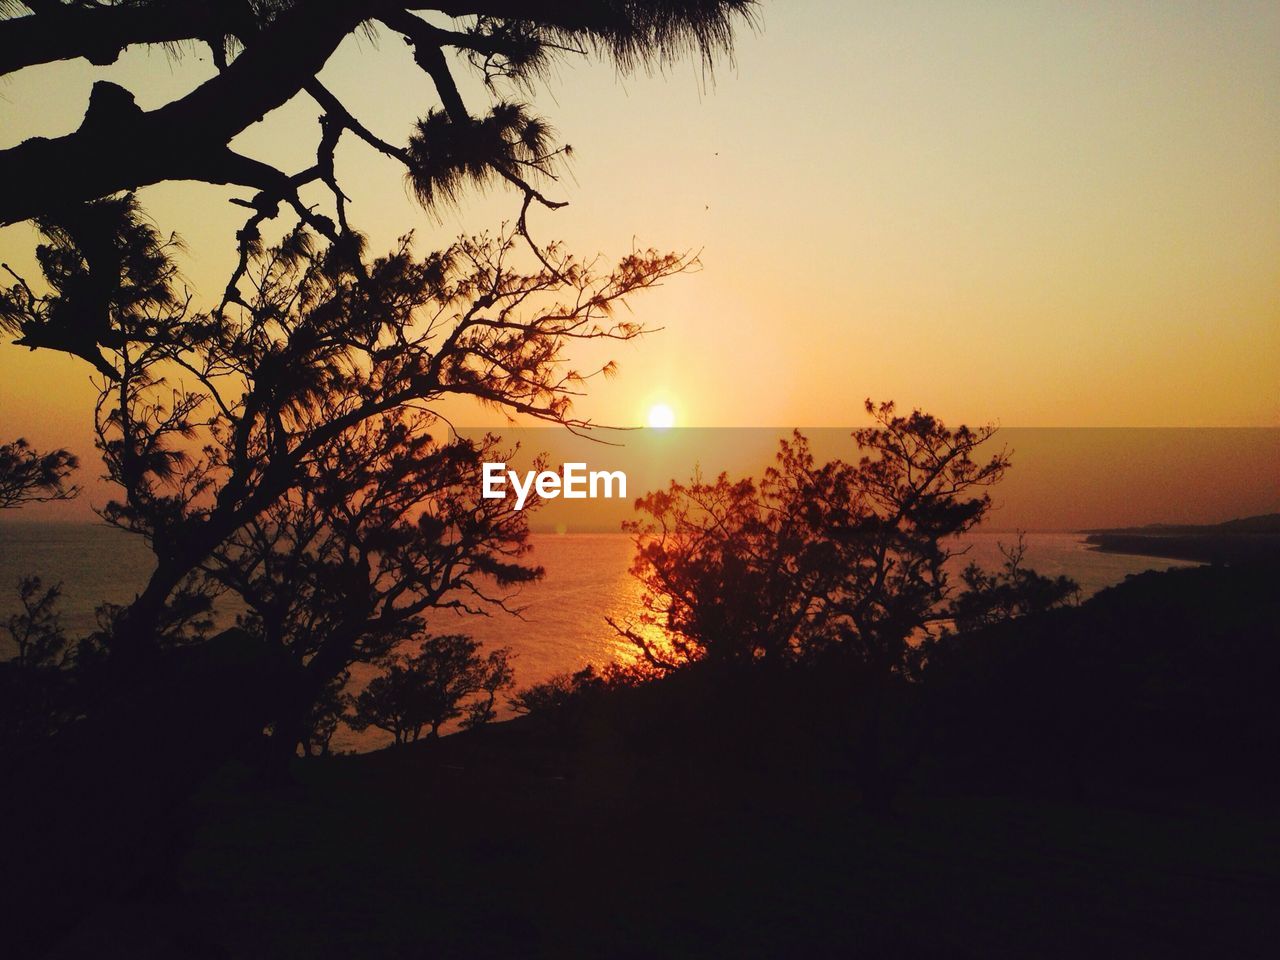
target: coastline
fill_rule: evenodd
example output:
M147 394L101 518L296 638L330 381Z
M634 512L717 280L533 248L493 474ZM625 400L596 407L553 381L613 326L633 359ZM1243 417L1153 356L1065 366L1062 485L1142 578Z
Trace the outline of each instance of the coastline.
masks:
M1134 555L1217 564L1237 564L1280 560L1280 515L1273 514L1209 526L1179 525L1152 525L1147 527L1093 530L1081 531L1090 550L1099 552Z

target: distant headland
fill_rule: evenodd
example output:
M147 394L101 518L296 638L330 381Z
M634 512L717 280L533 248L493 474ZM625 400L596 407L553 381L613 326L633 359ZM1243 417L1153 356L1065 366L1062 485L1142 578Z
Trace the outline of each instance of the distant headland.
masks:
M1206 525L1151 524L1139 527L1083 530L1091 547L1102 552L1130 554L1213 563L1236 564L1257 561L1280 559L1280 512Z

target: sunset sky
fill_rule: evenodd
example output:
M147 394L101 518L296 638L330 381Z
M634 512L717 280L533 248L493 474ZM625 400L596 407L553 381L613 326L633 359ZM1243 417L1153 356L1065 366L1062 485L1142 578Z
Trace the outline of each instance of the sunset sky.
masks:
M858 425L863 397L892 398L948 418L1020 426L1278 426L1280 417L1280 6L1273 2L1169 3L764 3L761 31L741 35L735 64L722 63L712 84L687 62L662 75L620 78L609 64L567 61L533 101L575 151L567 176L546 191L572 205L533 217L535 233L583 253L624 254L633 243L702 251L703 269L633 301L636 317L663 331L614 350L622 376L596 384L578 411L598 421L638 425L654 403L668 403L682 426ZM76 128L94 78L109 78L134 92L144 109L168 102L213 72L207 55L177 60L158 49L128 54L111 69L78 63L28 68L0 86L0 146ZM0 344L0 433L88 453L93 390L83 361ZM465 230L492 228L519 212L516 196L498 190L433 218L410 201L399 169L351 139L340 152L353 219L379 250L413 227L424 251ZM437 101L403 43L348 41L324 78L365 123L389 141L404 142L412 120ZM141 193L152 219L190 245L184 275L203 294L219 291L230 269L233 234L244 213L226 199L246 192L168 183ZM317 108L300 98L240 138L241 149L297 170L313 159ZM0 259L34 277L30 227L0 229Z

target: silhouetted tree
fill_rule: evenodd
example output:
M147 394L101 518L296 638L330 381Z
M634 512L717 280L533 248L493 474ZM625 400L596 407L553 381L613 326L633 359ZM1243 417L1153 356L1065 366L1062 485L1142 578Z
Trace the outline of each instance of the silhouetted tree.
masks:
M167 338L185 317L191 296L175 287L180 277L173 256L183 248L176 235L165 236L144 217L133 193L78 206L62 207L35 222L46 242L37 245L35 255L47 290L40 295L22 278L10 271L16 283L0 293L0 330L17 335L14 343L28 348L60 350L82 358L108 379L117 379L117 371L103 356L100 349L120 350L124 329L156 338Z
M642 331L637 323L608 316L614 304L690 265L686 257L647 251L626 256L611 272L600 272L551 245L524 270L514 235L467 237L445 250L418 260L407 237L393 253L366 264L347 248L317 249L308 231L299 228L280 245L255 254L232 303L214 312L189 315L189 300L150 295L151 309L109 309L110 336L101 358L110 369L98 405L99 444L110 476L126 494L103 510L106 520L147 537L160 562L148 585L122 616L116 633L144 642L154 635L168 598L213 552L304 480L324 450L339 448L372 421L454 394L557 423L584 424L569 414L569 399L585 377L563 366L563 346L574 339L631 339ZM115 234L148 257L161 241L130 204L113 207L126 221ZM71 307L65 283L43 298L10 301L32 318ZM72 239L55 231L48 239L61 253L46 262L77 262ZM170 378L181 375L193 384L170 387Z
M1010 547L999 545L1004 561L999 569L992 571L985 570L975 563L970 563L960 575L965 589L957 595L950 610L956 630L961 633L989 626L1019 617L1043 612L1079 600L1079 585L1068 576L1046 577L1024 566L1026 551L1025 537L1019 533L1016 543Z
M438 442L428 432L440 424L428 415L400 410L371 419L313 455L304 480L215 551L207 575L239 597L248 608L239 625L272 647L285 650L298 665L296 688L282 691L272 736L285 753L311 739L315 723L307 722L333 682L355 664L376 662L424 631L427 611L480 612L504 608L504 590L539 577L542 570L521 563L528 550L526 516L508 501L481 498L479 473L482 462L507 458L492 436L477 442L460 439Z
M67 638L57 610L62 585L45 587L39 577L29 576L21 579L18 585L19 611L11 615L5 624L12 652L0 664L0 755L16 749L28 748L52 734L74 716L75 711L70 694L70 678L66 669L69 654Z
M603 689L610 680L592 665L588 664L577 672L557 674L521 690L510 698L510 705L515 712L521 714L537 714L556 713L562 711L585 694Z
M437 737L442 726L467 712L473 726L489 720L496 695L511 684L510 651L504 648L482 657L478 642L464 635L425 636L414 655L396 657L388 663L384 672L370 682L366 689L351 699L352 713L348 721L356 730L363 730L373 726L391 734L397 744L416 741L425 729L431 737Z
M613 623L657 670L668 670L690 661L741 663L802 660L830 652L885 674L908 669L915 639L928 626L948 618L944 604L951 590L946 564L957 551L956 538L976 525L991 505L984 489L997 481L1009 463L1003 452L981 461L975 457L994 429L950 428L920 410L903 417L888 403L877 406L868 401L865 407L877 424L854 432L853 439L862 456L855 464L838 460L816 465L806 439L798 432L782 444L776 461L759 483L750 480L678 483L640 499L636 507L650 519L631 522L637 549L632 571L644 588L641 616L631 623Z
M78 494L80 488L67 485L67 479L78 466L78 458L64 450L41 452L33 449L25 439L20 438L12 442L0 445L0 510L15 508L27 503L63 500L71 499Z
M731 51L734 28L754 21L753 0L603 0L591 3L522 2L428 3L389 0L355 3L332 0L152 0L91 3L0 3L0 76L32 65L79 58L105 65L131 47L161 43L178 59L210 49L219 71L190 92L153 110L142 110L129 90L106 80L94 84L80 129L59 138L32 138L0 152L0 223L56 217L68 224L80 218L85 203L169 179L249 187L253 195L236 201L251 211L239 237L243 270L265 221L276 217L283 206L329 242L354 242L335 152L346 133L403 167L418 197L427 205L455 199L462 185L499 179L515 187L528 205L563 206L540 192L532 181L550 176L569 148L554 143L549 124L511 94L530 91L560 57L591 52L611 58L621 69L667 63L692 52L709 70L717 56ZM389 143L370 131L318 78L322 68L345 37L386 30L412 48L415 62L431 80L439 103L423 105L423 114L403 142ZM314 162L297 171L286 171L232 150L232 139L275 109L304 93L320 111ZM460 70L476 75L491 94L488 104L467 106L455 75ZM329 189L333 215L319 212L300 198L300 190L313 183ZM48 331L65 340L58 348L81 352L93 329ZM99 272L110 273L112 256L107 250ZM527 236L523 210L518 231Z
M329 756L331 740L345 716L347 703L345 689L350 677L349 671L344 671L325 685L302 724L304 732L299 740L304 756Z
M608 274L530 238L525 221L530 203L557 207L530 183L565 153L528 105L500 98L476 116L468 111L452 75L460 61L490 81L531 82L555 55L594 48L627 67L696 52L706 64L731 45L733 21L751 16L745 0L641 4L609 3L569 10L553 4L508 10L448 8L456 27L446 30L416 15L422 4L336 4L321 0L191 5L158 1L149 4L103 3L88 11L74 4L8 5L0 22L0 71L78 56L105 63L136 43L206 44L214 50L220 75L157 112L138 111L128 93L106 82L96 85L82 129L59 141L32 140L0 154L8 183L24 185L0 202L0 220L34 217L46 240L36 252L48 291L39 293L19 277L0 302L0 322L27 346L65 350L90 361L106 382L98 406L100 450L125 496L103 510L108 521L145 536L157 554L157 571L135 602L117 612L111 631L117 646L152 643L178 601L194 611L209 598L201 566L287 493L303 485L319 451L345 443L365 422L454 393L553 422L573 423L567 402L583 378L561 367L563 343L572 338L635 337L638 325L605 320L612 304L690 264L687 258L650 251L630 255ZM524 199L517 224L499 237L475 236L418 260L406 241L387 257L366 263L362 237L349 226L333 160L338 141L348 131L404 165L417 196L427 204L456 200L463 185L497 179L515 186ZM132 195L113 196L118 190L171 178L240 183L258 190L238 239L239 261L216 308L198 313L178 287L173 255L179 245L145 220ZM441 107L428 110L401 148L374 137L315 77L337 42L357 28L376 24L403 35L436 88ZM304 89L323 109L316 164L293 176L233 153L226 144L244 127ZM299 225L276 247L265 248L259 229L283 204L295 211ZM313 181L330 186L333 218L300 202L297 190ZM530 266L518 268L517 237Z
M760 479L677 482L636 502L646 519L628 523L637 543L632 572L644 588L638 617L610 623L637 648L648 667L660 675L696 662L713 670L757 664L790 665L815 661L837 677L825 695L845 700L854 756L868 803L886 804L909 756L900 748L889 756L887 719L904 696L904 682L918 675L928 638L965 623L1046 609L1059 603L1076 588L1070 581L1045 579L1023 568L1021 550L1010 551L1003 571L989 575L970 567L961 578L968 590L957 600L948 566L964 549L958 538L978 524L992 505L986 489L999 480L1010 463L1007 454L980 455L995 429L950 428L921 410L900 416L892 403L865 403L874 425L853 432L859 460L816 463L805 437L798 432L781 444L776 463Z
M68 642L56 607L61 595L61 583L45 588L40 577L27 576L20 579L18 590L21 612L10 615L6 625L14 650L13 662L24 668L56 667L62 664Z
M508 648L503 647L490 651L486 656L484 667L480 673L479 684L476 692L479 696L467 705L463 726L469 728L481 726L496 719L497 715L497 697L514 685L513 652Z
M532 84L558 55L595 50L627 69L695 53L709 69L716 55L730 50L735 23L752 20L750 0L479 7L291 0L189 4L163 0L140 4L121 0L86 7L77 3L4 4L0 14L0 73L79 56L101 65L135 44L165 43L179 57L196 45L210 47L220 72L191 93L151 112L137 108L130 93L109 82L96 83L81 129L58 140L32 139L0 153L0 180L12 186L0 200L0 223L33 217L46 238L37 255L50 292L38 293L20 279L0 303L0 322L28 346L64 350L87 359L109 384L98 407L102 451L127 497L106 509L108 520L147 536L161 561L147 589L116 618L115 634L145 644L165 616L163 608L213 551L299 481L312 454L368 418L453 393L557 422L567 422L568 396L581 379L560 369L562 343L570 337L633 336L639 329L630 323L598 324L613 303L687 265L688 259L645 252L626 258L608 276L530 238L525 219L530 204L558 207L534 186L566 152L528 105L500 95L475 114L465 105L453 73L462 65L490 83ZM499 179L515 187L524 200L515 228L495 239L479 235L418 261L406 244L374 264L365 263L362 238L348 223L334 153L346 132L403 165L416 194L426 205L455 200L461 187ZM175 292L174 243L145 222L133 198L118 192L170 179L240 184L256 191L238 239L239 260L216 309L193 313L190 297ZM374 136L318 79L318 72L343 37L375 27L402 36L439 97L399 147ZM303 91L322 109L315 163L292 175L234 152L228 144L240 131ZM283 205L294 211L298 224L278 247L265 249L260 229ZM298 190L315 182L331 189L333 217L301 202ZM514 267L516 236L528 245L532 267ZM417 15L433 11L454 18L448 29ZM167 387L174 374L192 378L197 387Z
M112 614L107 645L117 652L181 640L204 631L215 593L232 589L251 611L241 624L272 650L287 650L301 668L295 688L282 691L273 729L283 747L307 740L307 719L329 683L355 662L373 660L422 630L420 615L429 608L501 605L502 589L539 575L518 561L526 549L524 518L504 501L480 499L479 464L496 456L495 441L433 440L444 428L428 405L455 394L557 423L584 425L569 413L569 399L586 377L563 367L562 350L571 339L634 338L640 325L608 316L614 303L688 266L684 257L648 251L631 255L604 274L551 246L522 271L515 235L465 238L443 252L418 260L406 239L391 255L366 264L347 249L317 249L305 229L254 255L234 300L213 313L191 313L189 298L172 295L175 274L163 265L173 241L163 239L130 202L109 201L100 212L120 219L111 234L136 289L107 298L96 366L106 371L98 404L98 447L123 496L101 510L108 522L145 537L158 558L155 572L137 600ZM30 328L50 316L74 314L80 275L90 270L71 233L51 229L42 263L52 274L49 295L12 295L10 313Z
M0 153L0 223L32 219L44 236L38 255L42 286L15 279L0 305L0 326L31 347L66 351L90 362L102 388L96 410L99 449L119 495L101 511L107 521L145 538L158 563L134 601L105 611L98 642L83 645L76 672L92 674L91 712L75 738L61 739L67 761L26 771L27 811L39 810L46 825L70 821L79 796L107 767L118 786L94 824L78 819L46 872L85 875L84 890L134 882L117 876L122 860L94 835L110 835L142 863L174 811L206 775L272 725L282 742L322 743L343 664L374 650L397 631L412 636L412 616L382 634L377 608L390 609L376 576L382 556L407 556L406 590L392 605L432 592L419 581L452 541L446 530L425 532L424 567L397 541L422 510L414 501L395 522L338 527L334 549L312 549L298 514L346 445L404 428L430 434L441 451L451 446L437 412L450 397L569 427L587 426L569 407L589 375L570 368L565 347L574 340L636 337L641 326L610 314L626 297L690 266L691 258L638 249L612 268L533 241L527 211L563 205L540 192L568 152L533 108L510 93L569 51L597 50L624 67L658 63L692 51L706 62L729 46L732 25L752 8L746 0L425 7L419 4L325 0L42 2L0 2L0 73L77 56L105 64L136 44L165 43L179 57L197 43L212 48L219 73L171 103L145 111L116 83L96 82L79 129L65 137L30 139ZM384 256L373 258L348 218L337 148L349 134L402 167L418 199L437 208L469 185L508 184L521 202L513 224L496 235L473 234L423 256L407 238ZM224 288L196 304L174 270L175 240L148 223L127 191L173 179L242 186L246 220L235 236L234 265ZM342 39L369 25L406 39L438 94L397 144L375 135L316 77ZM229 147L242 131L304 91L322 112L313 163L286 172ZM283 619L279 645L265 642L282 571L298 543L308 543L300 590L313 592L345 573L343 585L322 613L336 629L302 657L301 618ZM265 599L238 628L198 644L218 591L246 589L251 581ZM75 893L59 887L58 897L27 898L17 910L36 940L48 942L52 912L75 914ZM483 106L466 103L454 78L459 64L496 83ZM514 541L481 516L495 561ZM300 196L309 186L328 190L322 205ZM390 484L393 458L370 468ZM465 577L496 579L480 560ZM507 555L509 584L526 567ZM500 585L468 606L503 599ZM123 742L132 748L117 758L105 745ZM289 220L263 237L282 210ZM357 605L362 583L374 600Z
M426 723L419 700L423 697L421 685L406 662L392 662L352 701L353 711L347 722L359 732L374 727L392 735L394 743L399 744L416 741Z

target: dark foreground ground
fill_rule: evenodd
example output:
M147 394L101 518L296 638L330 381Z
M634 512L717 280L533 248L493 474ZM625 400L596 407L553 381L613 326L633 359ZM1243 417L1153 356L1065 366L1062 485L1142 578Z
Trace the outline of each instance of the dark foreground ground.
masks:
M788 792L760 787L730 794L667 780L617 778L605 757L570 780L530 768L513 774L497 757L468 756L465 769L422 750L310 768L292 793L249 797L215 791L202 802L203 825L180 873L181 897L102 905L101 913L61 956L369 957L1112 956L1275 956L1280 821L1267 804L1137 795L1066 801L1024 796L933 796L908 799L892 816L869 816L841 790Z
M1274 774L1277 605L1274 570L1205 569L1140 577L1073 612L969 640L961 653L939 650L937 673L895 699L888 736L902 773L893 803L870 812L839 727L847 708L830 677L747 680L727 692L697 678L600 697L554 717L523 719L467 734L366 756L297 763L290 786L262 788L239 763L226 766L190 806L182 851L164 877L95 904L53 955L67 957L889 957L1275 957L1280 929L1280 823Z

